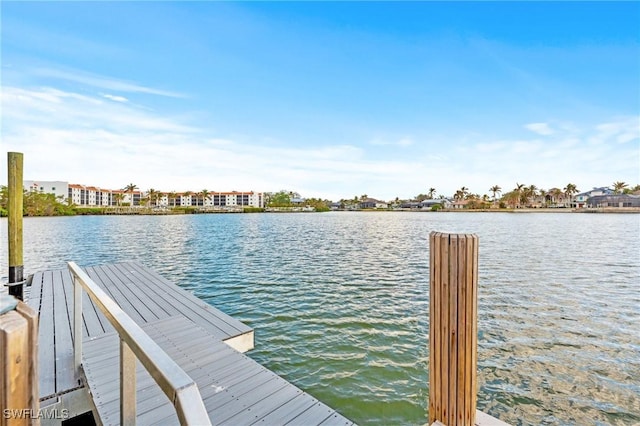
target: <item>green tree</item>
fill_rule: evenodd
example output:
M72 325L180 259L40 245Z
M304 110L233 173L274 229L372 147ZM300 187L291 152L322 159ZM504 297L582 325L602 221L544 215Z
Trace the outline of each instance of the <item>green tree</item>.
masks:
M210 195L210 193L208 190L204 189L200 192L200 193L202 197L203 205L204 207L205 203L206 205L205 200L209 199Z
M496 194L500 194L502 189L501 188L499 185L495 185L490 188L490 191L491 193L492 191L494 203L496 200Z
M113 199L116 203L118 207L120 207L124 198L124 194L120 192L116 192L118 193L113 194Z
M624 189L629 185L627 183L620 181L615 181L613 185L614 189L614 193L619 194L623 193Z
M331 201L325 199L325 200L320 199L316 198L308 198L310 199L306 199L306 205L314 208L316 212L322 212L329 211L330 209Z
M129 200L130 206L133 206L134 204L133 195L134 191L138 188L136 184L130 183L123 189L124 191L129 193Z
M174 191L173 191L168 194L168 199L170 203L171 201L174 208L176 205L177 196L178 196L176 192Z
M542 189L541 188L538 192L540 196L542 199L542 203L543 207L547 207L547 197L548 193L546 190Z
M524 205L529 206L531 205L531 201L537 196L537 189L536 185L532 185L523 188L521 192L521 200Z
M468 193L468 188L464 186L457 190L456 193L454 195L454 199L459 200L463 200L466 196Z
M150 205L151 204L156 205L160 195L160 192L152 188L148 190L147 195L147 199Z
M524 189L525 185L524 184L516 183L516 186L512 192L516 193L517 195L517 201L515 207L515 208L519 208L522 200L522 193Z
M573 195L578 192L578 190L575 184L569 183L564 189L563 187L564 193L568 198L569 203L569 207L572 207L572 203Z
M291 206L291 197L288 191L280 191L271 195L268 206L271 207L287 207Z
M436 191L436 189L432 187L428 189L428 199L433 199L434 195Z
M551 195L552 200L556 207L557 207L563 195L562 191L558 188L552 188L549 192L550 197Z
M72 215L76 213L74 207L67 204L58 199L54 194L46 193L42 193L35 191L23 191L23 215L28 216L43 216ZM0 186L0 212L3 216L7 214L8 200L8 188L5 186Z
M520 192L516 190L513 190L503 195L502 200L502 201L508 205L512 208L518 208L516 207L520 205L519 204L521 196Z

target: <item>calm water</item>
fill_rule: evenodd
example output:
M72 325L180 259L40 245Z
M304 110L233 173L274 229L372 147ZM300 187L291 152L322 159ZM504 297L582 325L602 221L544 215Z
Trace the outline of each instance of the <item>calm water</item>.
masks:
M464 213L337 213L317 214L198 215L194 216L25 218L25 271L63 267L67 259L84 265L136 259L256 329L256 348L249 355L360 424L423 424L427 422L428 378L428 232L474 232L480 237L479 346L479 409L513 424L640 424L640 215ZM2 245L2 278L6 281L6 243ZM2 242L6 241L6 218L2 222Z

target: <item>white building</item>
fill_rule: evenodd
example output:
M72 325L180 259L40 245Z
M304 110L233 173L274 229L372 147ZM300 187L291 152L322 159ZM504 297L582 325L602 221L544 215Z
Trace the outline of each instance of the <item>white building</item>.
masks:
M23 181L24 190L45 193L52 193L63 200L69 199L73 205L86 207L103 206L115 206L119 204L125 204L138 206L144 195L149 195L139 191L127 192L121 189L115 190L105 189L93 186L88 186L59 181ZM239 192L235 191L227 192L212 192L205 197L199 196L193 192L176 194L175 206L184 206L217 207L223 208L228 207L244 206L253 207L264 207L264 198L263 193L253 192ZM174 206L174 200L170 198L169 193L161 193L157 202L157 206ZM119 203L118 197L122 197Z
M176 204L183 206L221 207L234 207L238 206L259 207L264 207L264 198L263 193L252 192L242 192L232 191L230 192L211 192L205 197L197 196L198 193L178 194Z
M58 198L66 200L68 196L68 182L58 181L43 181L23 180L23 186L24 190L31 192L49 193L53 194Z

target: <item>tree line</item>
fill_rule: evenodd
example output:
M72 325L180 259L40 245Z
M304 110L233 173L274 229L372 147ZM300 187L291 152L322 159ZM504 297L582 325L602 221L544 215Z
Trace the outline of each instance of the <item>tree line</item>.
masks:
M57 197L53 194L43 193L31 191L23 191L23 214L26 216L51 216L72 215L76 214L75 208L63 199L63 197ZM7 186L0 186L0 216L7 216L8 196L8 190Z

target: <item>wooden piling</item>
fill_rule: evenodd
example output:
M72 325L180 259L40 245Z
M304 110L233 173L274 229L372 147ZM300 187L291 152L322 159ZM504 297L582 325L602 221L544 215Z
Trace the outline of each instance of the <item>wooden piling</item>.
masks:
M9 294L14 296L23 301L23 285L24 281L23 264L23 154L15 152L8 152L8 236L9 278L8 282L9 288Z
M4 298L0 308L0 426L29 425L39 425L39 408L37 362L38 315L32 308L12 297ZM10 300L16 301L9 306Z
M477 291L478 265L478 237L473 234L452 234L434 232L430 233L430 360L429 425L438 422L448 426L457 425L472 426L475 422L477 395Z

